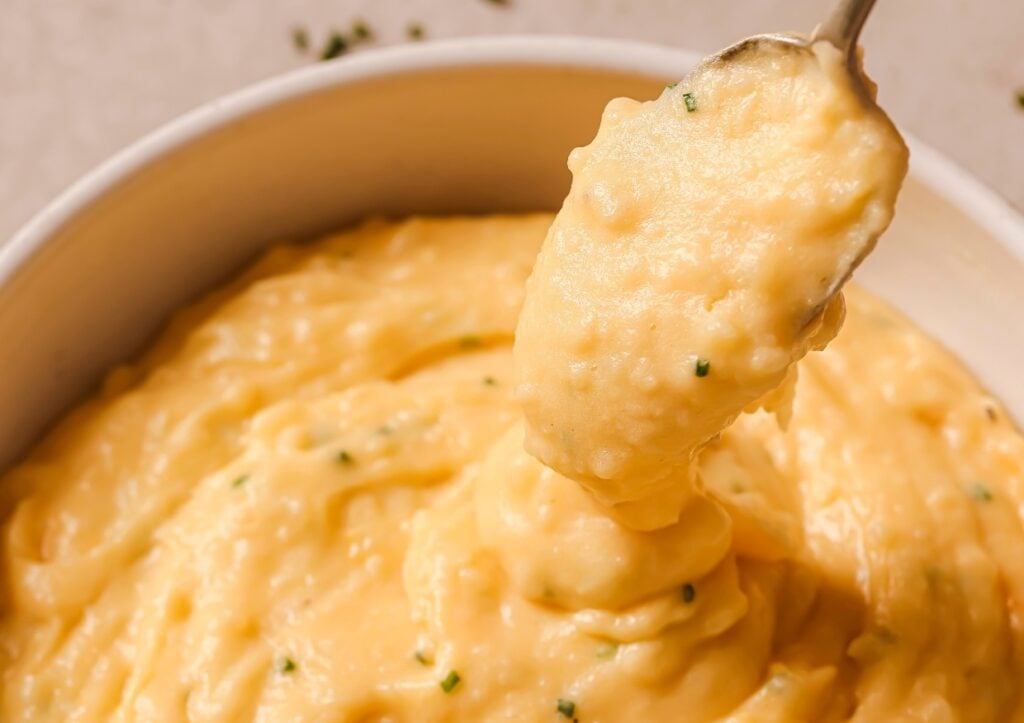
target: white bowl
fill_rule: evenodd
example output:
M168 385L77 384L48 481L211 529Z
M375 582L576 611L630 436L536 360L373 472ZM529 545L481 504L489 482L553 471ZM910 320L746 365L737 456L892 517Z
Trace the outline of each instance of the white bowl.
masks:
M43 210L0 251L0 468L14 459L53 417L82 395L109 366L134 354L174 309L228 275L272 241L305 237L342 226L366 215L556 209L568 187L567 152L592 138L604 102L615 96L654 97L666 82L680 78L697 60L692 53L628 42L560 37L502 37L398 47L300 70L208 104L153 133L98 168ZM953 350L1024 420L1024 320L1024 221L992 193L935 152L911 138L912 166L893 227L856 279L885 296Z

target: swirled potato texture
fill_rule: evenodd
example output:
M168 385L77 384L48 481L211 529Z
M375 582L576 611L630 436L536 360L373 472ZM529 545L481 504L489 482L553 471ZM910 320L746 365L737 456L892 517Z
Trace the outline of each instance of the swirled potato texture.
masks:
M112 372L101 392L73 413L1 481L4 586L0 633L3 679L0 719L14 721L414 721L567 720L566 711L580 721L693 720L1011 720L1022 715L1024 569L1024 442L1005 412L951 356L884 304L856 288L848 293L847 324L827 350L802 359L788 428L763 411L741 415L696 461L707 495L673 526L642 533L608 516L591 495L522 451L523 417L513 396L511 344L527 278L551 217L533 216L372 222L313 244L275 249L232 284L177 317L141 362Z

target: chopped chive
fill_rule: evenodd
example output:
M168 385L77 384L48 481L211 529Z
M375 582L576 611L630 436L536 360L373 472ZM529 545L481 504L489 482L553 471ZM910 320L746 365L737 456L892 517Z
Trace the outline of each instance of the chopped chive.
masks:
M509 0L483 0L489 4L497 6L505 6L509 5Z
M1016 95L1017 105L1024 109L1024 90L1018 90Z
M326 44L323 49L320 56L320 61L326 61L334 59L344 54L348 49L348 42L345 37L336 31L331 33Z
M697 108L697 104L694 95L691 93L685 93L683 97L687 112L693 113Z
M249 479L249 474L242 474L234 479L231 483L231 487L235 488L239 487L245 484Z
M423 40L425 33L423 26L418 23L411 23L407 26L406 31L407 37L411 40L416 41Z
M364 20L358 19L352 23L352 35L359 40L367 40L373 38L373 32L369 25Z
M993 494L989 488L983 484L979 483L975 483L969 490L969 494L974 500L982 502L988 502L993 500Z
M457 671L453 670L448 673L448 675L440 683L441 689L446 693L450 693L458 686L461 681L461 678Z
M607 659L615 656L619 647L618 643L605 642L598 645L596 656L600 659Z
M354 459L348 451L344 450L340 450L337 455L336 458L338 462L346 465L350 465L354 463Z
M676 88L678 84L677 82L675 82L667 84L666 88L670 90Z
M709 360L698 358L695 364L695 375L698 377L706 377L709 373L711 364Z
M681 595L683 602L689 604L693 602L696 595L696 591L694 585L690 583L686 583L682 588Z
M458 344L462 349L476 348L482 345L481 337L474 335L466 335L458 339Z
M298 50L305 52L309 47L309 37L306 29L300 26L297 26L292 29L291 36L294 47Z
M422 665L431 665L433 662L432 658L426 654L423 650L416 650L413 657Z
M283 657L278 662L276 667L278 672L282 674L289 674L293 672L297 669L297 665L295 661L289 657Z
M487 386L497 386L497 381L494 377L490 376L483 377L483 384Z
M556 705L556 711L564 717L566 718L573 719L575 715L576 706L574 702L570 700L559 698Z

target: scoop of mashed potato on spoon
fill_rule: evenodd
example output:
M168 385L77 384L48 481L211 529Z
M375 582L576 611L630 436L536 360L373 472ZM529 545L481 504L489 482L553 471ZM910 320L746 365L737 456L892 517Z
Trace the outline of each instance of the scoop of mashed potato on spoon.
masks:
M595 141L571 154L572 188L546 239L531 278L516 334L517 392L527 420L526 448L545 464L582 483L632 527L651 530L674 522L695 489L691 463L698 451L745 409L786 397L777 391L798 359L833 338L843 319L842 296L828 297L834 283L888 226L907 165L908 151L892 123L876 106L864 102L836 47L820 41L807 53L778 48L740 54L729 62L707 61L652 102L618 99L607 106Z

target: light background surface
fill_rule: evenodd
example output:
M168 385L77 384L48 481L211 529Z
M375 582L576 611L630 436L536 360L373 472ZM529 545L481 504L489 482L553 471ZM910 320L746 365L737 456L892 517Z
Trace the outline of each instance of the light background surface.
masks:
M475 0L0 0L0 244L52 197L104 158L171 118L221 94L312 61L332 28L346 31L356 17L366 19L377 37L368 47L404 42L408 23L421 22L428 40L476 34L561 33L632 38L709 52L755 32L812 29L832 0L508 0L505 5ZM1020 208L1024 208L1024 112L1015 97L1024 84L1024 0L880 0L864 36L868 70L880 84L880 100L900 126L940 149ZM308 28L312 52L302 56L292 44L291 29L297 25Z

